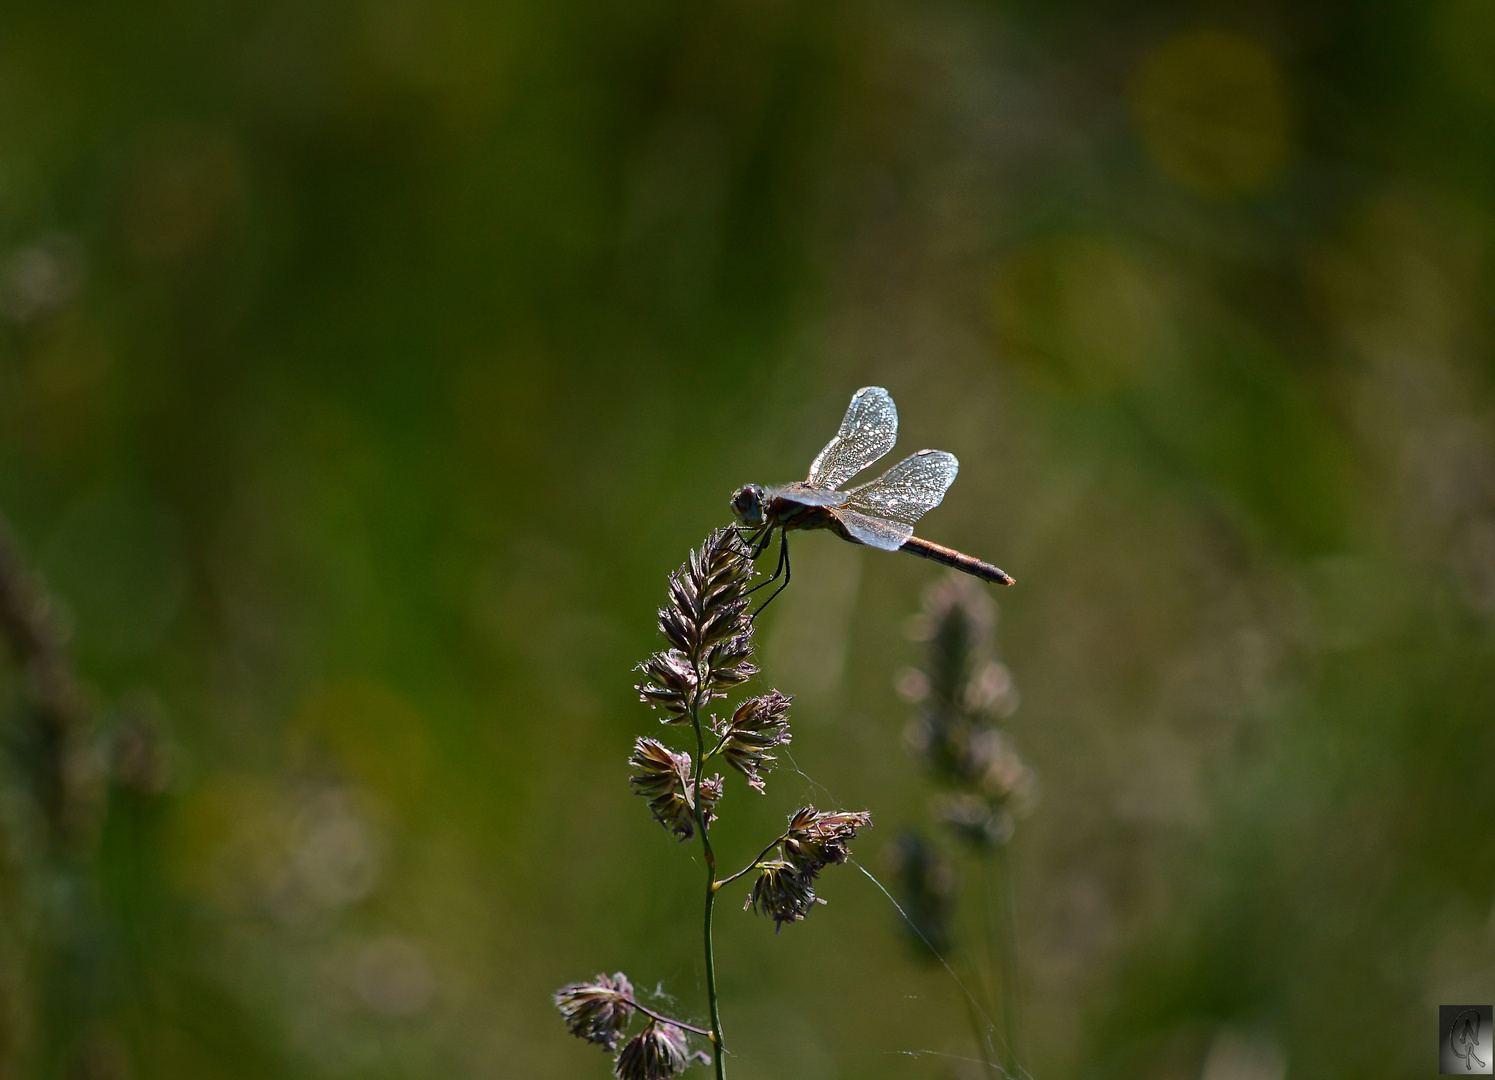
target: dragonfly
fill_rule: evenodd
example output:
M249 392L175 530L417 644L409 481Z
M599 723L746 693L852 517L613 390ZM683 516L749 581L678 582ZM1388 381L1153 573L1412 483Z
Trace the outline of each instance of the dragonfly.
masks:
M760 613L788 585L791 575L788 536L794 530L827 529L847 541L889 551L905 551L996 584L1013 585L1014 579L1002 569L974 557L913 535L916 521L939 504L958 474L958 460L948 452L925 449L914 453L866 484L842 490L842 486L891 451L897 439L897 410L886 388L871 386L856 391L837 433L812 462L806 481L774 486L747 484L733 494L730 505L738 525L744 529L754 560L768 548L777 530L781 542L775 573L756 588L784 579L759 609Z

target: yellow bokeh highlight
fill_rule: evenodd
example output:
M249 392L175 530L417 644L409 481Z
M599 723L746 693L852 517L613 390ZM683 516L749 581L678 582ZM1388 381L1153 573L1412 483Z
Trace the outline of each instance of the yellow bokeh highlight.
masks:
M210 777L194 789L173 814L168 843L169 863L175 884L183 890L222 909L231 910L251 906L273 890L284 869L285 853L290 844L294 826L283 794L274 783L255 776L226 774Z
M1047 372L1071 390L1104 394L1132 383L1161 360L1177 351L1169 290L1147 264L1120 242L1092 234L1068 233L1045 238L1019 250L997 280L992 299L992 314L998 341L1011 357Z
M1183 32L1164 41L1142 59L1131 85L1130 106L1140 137L1152 161L1165 175L1198 194L1222 199L1266 189L1281 175L1289 154L1291 121L1288 94L1278 65L1264 47L1245 36L1212 29Z
M1495 107L1495 3L1490 0L1446 0L1435 10L1434 35L1446 70L1453 80L1474 97Z
M431 765L432 751L424 719L411 703L388 687L371 680L348 678L331 683L308 696L291 730L292 740L330 754L345 776L401 808L410 808L424 791Z

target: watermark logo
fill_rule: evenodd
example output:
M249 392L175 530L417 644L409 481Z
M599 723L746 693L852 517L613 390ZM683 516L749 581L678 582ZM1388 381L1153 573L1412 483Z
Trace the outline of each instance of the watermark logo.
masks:
M1495 1040L1492 1036L1492 1006L1439 1005L1440 1074L1472 1075L1492 1073L1492 1065L1495 1061Z

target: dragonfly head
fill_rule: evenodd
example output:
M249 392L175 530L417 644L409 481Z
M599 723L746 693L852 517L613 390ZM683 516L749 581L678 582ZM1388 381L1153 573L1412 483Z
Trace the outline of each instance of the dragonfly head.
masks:
M761 526L765 520L764 489L757 484L748 484L735 492L731 500L732 511L739 524L749 527Z

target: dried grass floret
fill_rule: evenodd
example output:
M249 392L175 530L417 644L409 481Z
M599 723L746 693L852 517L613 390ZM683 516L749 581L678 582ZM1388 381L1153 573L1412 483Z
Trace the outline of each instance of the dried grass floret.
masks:
M758 875L744 907L774 918L777 931L784 923L802 921L814 905L826 902L815 895L815 883L821 871L828 864L844 864L850 857L848 841L854 837L857 829L871 826L871 815L866 812L822 812L809 805L791 815L787 831L776 845L780 857L773 859L760 859L756 866Z
M697 673L689 658L679 650L674 648L651 655L639 668L645 676L636 686L642 701L654 708L664 710L667 714L662 722L675 724L688 723L690 710L695 699L699 681Z
M672 647L653 655L639 667L644 676L636 686L642 701L665 712L662 723L690 724L692 713L713 697L722 697L722 691L747 681L759 670L750 660L753 649L753 627L748 611L747 586L753 572L751 554L733 530L718 530L669 577L668 604L658 612L659 626Z
M787 715L791 698L774 689L767 693L744 701L728 719L717 722L712 728L720 740L718 751L730 765L743 774L752 788L760 793L765 792L765 783L761 774L769 770L777 760L773 747L788 744L791 740Z
M721 690L744 683L759 672L759 668L749 660L754 649L752 626L750 622L745 629L712 645L708 652L706 665L712 689Z
M679 1027L652 1019L649 1024L626 1044L616 1059L614 1073L618 1080L668 1080L687 1067L692 1060L685 1034Z
M553 999L569 1031L577 1037L610 1050L615 1049L632 1016L632 986L624 973L618 972L611 977L600 973L593 982L568 984L554 993Z
M774 918L776 931L784 924L803 920L814 905L827 903L815 895L814 886L817 870L801 870L783 858L758 863L759 872L743 909L751 908L754 913Z
M632 771L629 780L636 793L647 798L652 815L682 842L693 838L696 830L696 806L692 759L688 753L672 751L657 740L639 737L629 761ZM717 775L701 780L701 810L708 827L716 819L714 809L723 792L723 779Z
M829 863L844 864L850 856L848 841L855 837L857 828L871 827L871 817L869 812L819 812L811 805L798 810L791 818L789 829L782 846L787 859L797 868L819 870Z
M751 553L733 529L721 529L711 534L700 550L692 552L689 560L669 576L668 605L658 611L660 629L674 647L689 656L701 658L712 645L749 631L747 584L753 572Z

